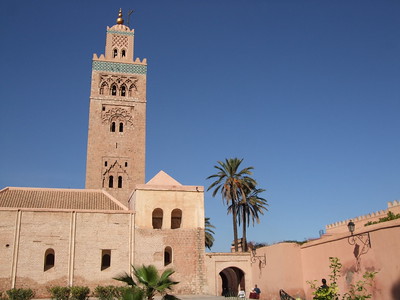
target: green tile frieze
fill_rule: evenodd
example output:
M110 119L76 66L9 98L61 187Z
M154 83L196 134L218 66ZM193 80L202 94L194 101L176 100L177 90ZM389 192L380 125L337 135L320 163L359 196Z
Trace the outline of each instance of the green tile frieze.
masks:
M125 32L121 31L107 30L107 33L112 34L125 35L134 36L134 32Z
M136 64L116 63L112 62L100 61L93 61L92 66L92 70L99 71L103 71L119 73L138 74L146 74L147 72L147 67L146 65Z

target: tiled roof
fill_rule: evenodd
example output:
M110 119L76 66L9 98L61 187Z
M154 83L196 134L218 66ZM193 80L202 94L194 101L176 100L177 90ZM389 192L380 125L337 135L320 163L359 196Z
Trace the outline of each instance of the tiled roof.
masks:
M101 190L69 189L56 189L34 188L22 188L8 187L0 190L0 207L5 208L28 208L51 209L102 210L127 210L127 208L107 193Z

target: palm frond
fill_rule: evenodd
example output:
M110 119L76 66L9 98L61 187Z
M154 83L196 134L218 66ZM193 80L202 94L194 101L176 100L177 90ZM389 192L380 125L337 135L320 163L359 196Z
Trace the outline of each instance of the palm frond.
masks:
M180 300L180 299L173 295L167 294L165 294L162 298L162 300Z
M115 277L113 279L123 282L130 286L137 286L136 282L133 280L132 276L128 275L130 274L125 273L125 274Z

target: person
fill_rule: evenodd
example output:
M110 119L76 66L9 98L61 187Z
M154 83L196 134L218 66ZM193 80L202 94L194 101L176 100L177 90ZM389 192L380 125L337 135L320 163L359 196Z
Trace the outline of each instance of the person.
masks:
M326 280L324 277L322 280L322 284L320 288L321 289L327 289L330 287L326 284Z
M329 291L329 287L326 283L326 279L324 277L322 280L322 285L318 288L317 293L313 299L322 299L318 294L318 292L323 293L321 294L327 295L328 293L331 294ZM329 297L329 299L339 299L337 298L333 298ZM331 296L333 296L332 294ZM327 297L326 299L328 299ZM325 297L324 298L325 300Z
M250 298L253 299L259 299L260 297L261 290L259 289L257 285L255 285L255 286L250 294Z
M244 290L240 290L238 294L238 297L241 298L245 298L246 295Z

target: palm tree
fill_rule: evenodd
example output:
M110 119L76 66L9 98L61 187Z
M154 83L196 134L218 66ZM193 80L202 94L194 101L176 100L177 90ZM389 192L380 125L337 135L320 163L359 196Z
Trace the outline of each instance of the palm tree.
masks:
M139 288L143 293L147 300L153 300L155 295L159 294L163 296L162 299L165 300L177 299L176 297L167 294L165 290L171 290L173 285L179 284L178 282L172 281L170 277L174 272L172 269L166 269L160 277L157 270L154 265L144 266L136 268L132 265L134 278L130 275L126 273L113 279L124 282L129 285L135 288Z
M215 240L213 235L215 234L212 228L216 228L210 222L210 218L205 217L205 246L210 250L213 245L214 241Z
M215 197L219 190L221 192L222 200L228 205L230 205L235 208L240 198L244 199L246 198L245 189L253 189L256 185L256 181L248 175L252 175L251 171L254 167L247 167L239 171L240 164L244 159L232 158L229 159L225 159L225 162L218 161L218 165L213 166L219 171L215 174L206 178L209 179L216 178L216 180L209 186L207 190L214 189L212 196ZM238 252L237 223L237 209L231 209L232 215L234 239L235 252Z
M268 205L267 200L258 195L266 190L253 187L253 189L245 191L246 197L241 199L236 206L237 213L239 222L239 225L242 225L243 234L242 237L242 248L244 252L247 252L247 234L246 229L250 224L250 219L254 227L255 220L258 224L260 222L259 215L263 215L264 211L268 211L267 207ZM228 209L231 210L234 208L230 206Z

